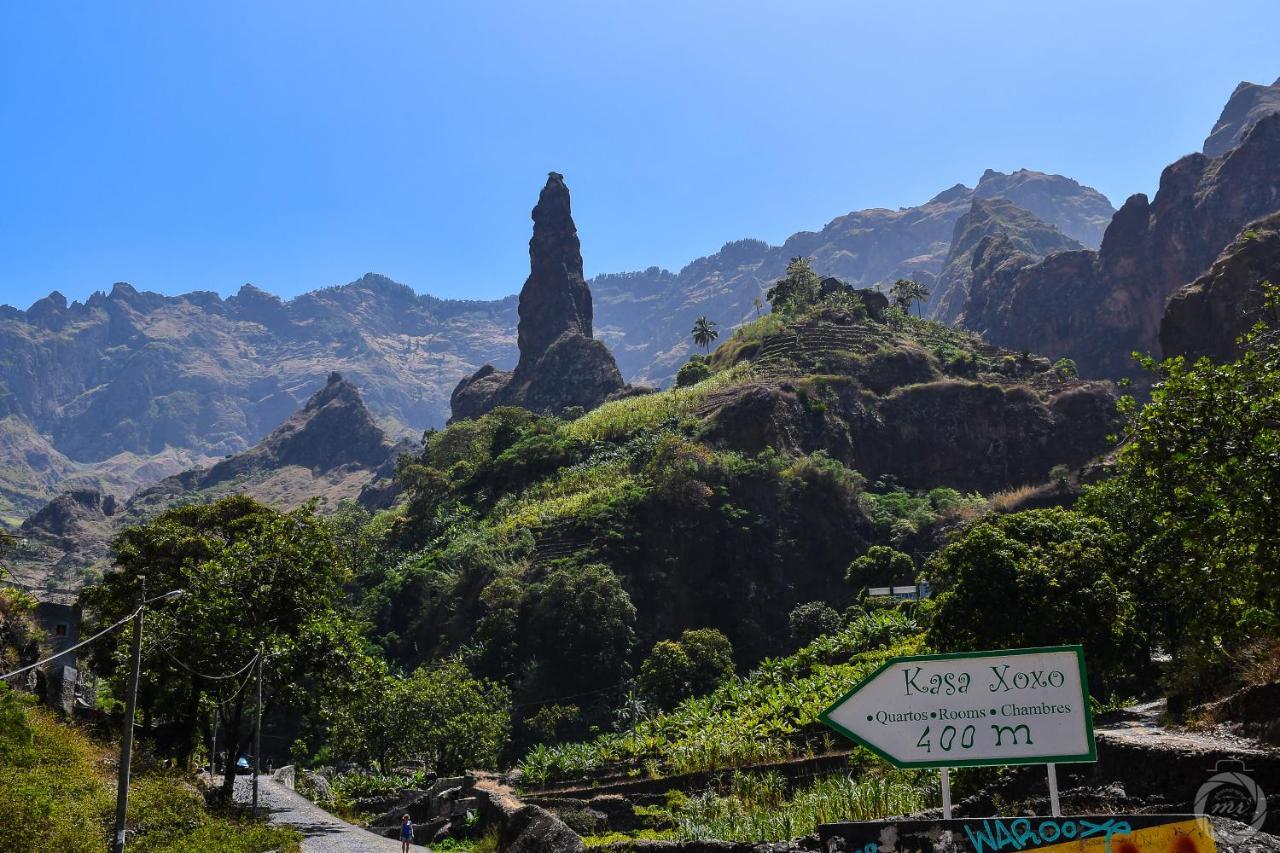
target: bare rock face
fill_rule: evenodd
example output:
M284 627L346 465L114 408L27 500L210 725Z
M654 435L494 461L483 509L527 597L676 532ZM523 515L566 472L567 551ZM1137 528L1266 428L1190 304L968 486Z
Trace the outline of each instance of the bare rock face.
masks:
M974 278L965 312L965 325L999 346L1073 358L1084 376L1117 377L1133 374L1132 351L1158 354L1160 326L1167 300L1179 288L1201 275L1247 223L1280 209L1280 113L1260 119L1237 148L1216 159L1199 154L1188 155L1165 169L1154 202L1141 193L1130 198L1112 220L1098 252L1062 252L1022 269L997 293L987 292L988 282Z
M871 478L892 474L903 485L914 489L940 486L988 492L1045 480L1054 465L1082 466L1107 446L1107 436L1117 428L1114 391L1109 383L1062 382L1056 387L1036 389L1023 385L1001 386L978 382L943 379L899 386L883 394L867 393L853 384L839 386L822 411L806 407L802 398L784 383L760 382L743 384L715 398L706 437L714 445L756 454L766 448L801 453L823 450Z
M1212 157L1220 157L1238 145L1246 134L1262 117L1280 111L1280 79L1269 86L1242 81L1236 88L1203 146L1203 154Z
M1239 236L1225 249L1205 275L1177 291L1169 301L1160 328L1161 349L1165 356L1183 356L1193 359L1205 356L1220 362L1233 360L1241 354L1237 340L1260 319L1263 308L1262 281L1280 282L1280 213L1276 213L1246 226Z
M1082 245L1052 225L1045 223L1031 213L1002 198L986 199L976 198L966 213L957 220L946 262L926 310L931 318L948 324L955 323L963 308L972 283L975 251L980 242L989 236L1002 235L1012 248L1024 254L1032 262L1055 252L1083 249Z
M514 371L503 372L488 364L459 383L451 396L452 420L478 417L496 406L519 406L535 411L554 413L576 405L590 410L627 387L607 346L592 337L592 296L584 278L580 244L572 216L569 192L562 175L552 172L532 213L534 225L530 246L530 274L520 292L518 338L520 356Z

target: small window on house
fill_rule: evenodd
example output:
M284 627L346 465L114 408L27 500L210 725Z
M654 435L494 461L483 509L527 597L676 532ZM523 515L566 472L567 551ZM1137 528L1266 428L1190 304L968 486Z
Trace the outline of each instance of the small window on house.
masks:
M57 623L54 627L54 633L56 637L64 638L68 635L69 627L68 623Z

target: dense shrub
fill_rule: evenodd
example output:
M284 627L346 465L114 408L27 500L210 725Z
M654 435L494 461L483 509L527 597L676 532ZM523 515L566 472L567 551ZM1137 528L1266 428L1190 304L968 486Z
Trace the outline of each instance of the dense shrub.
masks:
M678 369L676 376L676 383L678 387L685 387L697 384L710 376L712 371L702 356L696 356Z
M841 623L840 615L825 602L815 601L799 605L790 611L788 617L789 631L792 638L801 646L809 644L820 636L838 631Z

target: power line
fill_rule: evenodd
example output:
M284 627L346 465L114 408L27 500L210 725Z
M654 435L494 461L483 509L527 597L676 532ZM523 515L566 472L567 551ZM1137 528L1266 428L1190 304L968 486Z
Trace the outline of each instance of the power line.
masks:
M0 681L41 666L53 660L66 655L82 647L91 643L136 617L141 610L141 606L132 613L91 637L62 651L22 668L0 676Z
M233 673L222 675L211 675L197 671L181 661L167 649L162 648L161 651L166 655L175 663L193 675L210 680L228 680L239 676L249 669L258 659L260 652L255 654L253 658L243 667L239 670Z

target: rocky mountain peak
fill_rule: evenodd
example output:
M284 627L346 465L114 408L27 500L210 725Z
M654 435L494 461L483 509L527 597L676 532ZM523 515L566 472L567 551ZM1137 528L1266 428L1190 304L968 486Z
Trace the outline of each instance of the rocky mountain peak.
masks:
M1235 89L1203 145L1203 154L1212 157L1220 157L1240 144L1248 130L1265 116L1280 111L1280 78L1270 86L1242 81Z
M530 273L520 292L518 338L521 367L527 368L538 360L563 333L572 332L588 338L592 336L592 297L584 277L580 243L571 210L570 195L562 174L551 172L532 212L533 234L529 244Z
M242 456L256 457L255 462L269 462L273 465L299 465L315 471L325 471L352 464L373 468L385 461L391 442L374 420L355 385L345 379L337 372L331 372L324 386L309 398L303 409L291 416L255 448Z

